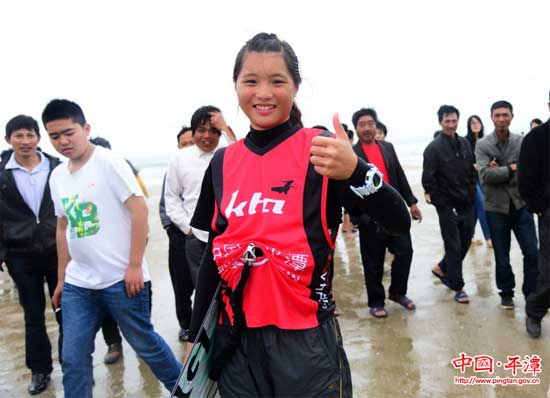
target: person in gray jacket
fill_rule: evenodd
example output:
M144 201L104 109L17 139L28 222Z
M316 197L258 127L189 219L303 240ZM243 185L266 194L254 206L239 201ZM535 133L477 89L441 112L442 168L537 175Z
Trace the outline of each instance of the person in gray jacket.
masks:
M515 277L510 262L510 254L511 233L513 230L523 255L523 267L524 277L522 291L525 297L535 290L537 275L537 239L533 215L528 209L518 190L517 175L517 166L523 136L509 132L509 127L513 118L513 107L508 101L496 101L491 108L491 117L496 129L490 134L478 141L475 152L482 186L485 194L485 204L487 219L494 247L496 279L496 283L501 297L501 306L506 309L514 309L514 300Z

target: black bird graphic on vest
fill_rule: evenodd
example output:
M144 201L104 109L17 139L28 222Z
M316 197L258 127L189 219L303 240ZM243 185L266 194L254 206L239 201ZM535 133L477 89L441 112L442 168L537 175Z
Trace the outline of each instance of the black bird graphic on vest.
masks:
M293 180L286 180L288 181L283 181L285 185L273 187L270 189L275 192L282 193L286 195L290 189L291 188L295 188L292 186Z

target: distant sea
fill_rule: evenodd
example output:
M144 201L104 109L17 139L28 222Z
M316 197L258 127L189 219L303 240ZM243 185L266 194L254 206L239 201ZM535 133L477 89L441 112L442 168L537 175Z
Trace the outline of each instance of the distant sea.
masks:
M402 166L406 173L410 183L414 184L419 177L422 166L422 154L428 142L412 142L408 143L393 143ZM152 188L156 186L161 186L163 177L166 171L168 165L171 159L166 156L158 156L143 158L138 157L130 159L134 165L138 168L141 177L148 187Z

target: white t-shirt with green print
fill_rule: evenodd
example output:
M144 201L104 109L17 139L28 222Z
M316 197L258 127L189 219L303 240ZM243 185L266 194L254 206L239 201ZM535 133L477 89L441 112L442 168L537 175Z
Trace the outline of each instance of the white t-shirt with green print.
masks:
M56 215L66 217L68 221L66 238L71 259L66 269L65 282L79 287L91 289L103 289L123 280L128 266L130 251L131 221L129 213L124 203L131 195L142 196L142 192L127 162L117 156L111 151L101 147L96 147L91 157L83 167L71 175L68 169L68 162L60 164L52 173L50 180L50 187ZM148 267L144 257L142 265L144 280L149 281Z

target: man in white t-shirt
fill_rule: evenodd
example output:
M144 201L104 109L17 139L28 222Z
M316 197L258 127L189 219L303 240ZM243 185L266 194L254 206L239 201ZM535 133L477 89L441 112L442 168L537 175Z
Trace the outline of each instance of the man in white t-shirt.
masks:
M150 320L149 274L144 255L147 236L147 207L141 190L128 164L108 150L94 145L89 141L90 127L77 103L65 100L53 100L44 109L42 119L52 144L59 153L69 158L68 162L59 166L53 171L50 181L51 194L58 220L56 236L58 256L58 285L52 298L53 306L62 308L64 343L62 354L63 383L66 397L92 398L93 377L92 358L95 337L105 313L109 313L117 322L125 338L167 389L171 390L177 380L181 366L163 339L155 332Z
M236 137L230 127L226 123L220 110L213 106L202 106L193 113L191 120L191 128L193 141L195 145L180 149L168 167L166 180L165 201L167 215L171 220L185 235L185 254L194 286L196 286L200 262L208 240L208 232L191 228L190 222L195 210L201 190L202 181L206 170L219 144L221 134L225 131L227 140L231 142L236 141Z

